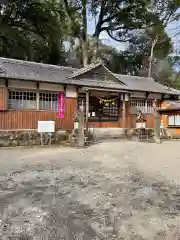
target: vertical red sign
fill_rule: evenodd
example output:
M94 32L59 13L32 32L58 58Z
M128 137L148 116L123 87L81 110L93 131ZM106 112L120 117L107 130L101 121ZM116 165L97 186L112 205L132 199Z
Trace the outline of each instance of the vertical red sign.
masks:
M58 99L58 108L57 117L62 119L63 117L64 119L65 111L65 96L64 92L59 92L58 97L57 101Z

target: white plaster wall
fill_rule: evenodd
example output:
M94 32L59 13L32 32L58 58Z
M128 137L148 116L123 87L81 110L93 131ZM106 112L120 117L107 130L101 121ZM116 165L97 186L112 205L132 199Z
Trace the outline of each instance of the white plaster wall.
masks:
M5 87L6 85L5 84L5 80L4 79L0 79L0 87Z
M37 89L37 86L36 82L27 81L13 80L8 80L8 87L11 88L16 88L20 89L18 88L27 89Z
M66 91L66 97L69 98L67 97L72 98L77 98L78 94L77 95L77 90L76 86L68 85L67 84Z

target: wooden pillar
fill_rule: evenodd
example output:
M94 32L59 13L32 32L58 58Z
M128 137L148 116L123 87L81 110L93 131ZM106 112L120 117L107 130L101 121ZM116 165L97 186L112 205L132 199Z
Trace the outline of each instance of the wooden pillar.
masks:
M39 83L36 83L37 90L36 95L37 107L36 105L37 108L35 109L39 110L39 104L40 100L39 102L40 98L39 87Z
M85 143L84 142L84 112L82 107L81 106L79 110L78 111L78 115L77 113L78 117L79 124L78 135L78 145L79 147L83 147Z
M86 90L86 131L88 131L88 119L89 115L88 117L89 113L89 92L90 91Z
M124 94L123 92L120 96L120 107L121 105L120 110L121 113L120 114L121 119L120 120L121 123L120 124L123 129L125 126L125 113L126 115L125 108L125 100L124 102L125 98Z
M0 83L0 110L7 110L8 108L8 81L6 80L1 80Z
M157 113L155 113L154 116L154 139L156 143L161 143L160 136L160 115Z
M129 95L127 94L125 95L124 93L123 96L122 101L123 99L122 106L122 123L123 121L122 127L124 128L128 128L129 126Z
M146 96L145 105L145 113L148 114L148 100L149 92L146 92Z
M130 128L130 124L131 126L130 121L130 101L128 101L125 103L126 111L126 128Z
M123 100L123 104L122 109L123 112L122 113L123 127L124 129L126 126L126 105L125 100Z

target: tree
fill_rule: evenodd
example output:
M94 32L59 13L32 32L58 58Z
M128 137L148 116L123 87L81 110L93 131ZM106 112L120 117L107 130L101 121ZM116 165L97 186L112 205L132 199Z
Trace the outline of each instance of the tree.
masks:
M100 33L104 31L113 39L117 41L123 42L127 42L134 45L134 35L138 37L139 33L140 32L148 35L148 43L152 42L149 54L149 76L151 73L151 65L152 59L154 55L154 49L157 44L157 42L161 43L165 41L167 43L167 35L165 31L167 24L178 19L177 11L180 6L180 0L162 0L140 1L142 0L131 2L133 1L115 1L103 0L99 1L95 0L91 0L91 11L95 18L97 23L95 29L94 35L97 39L97 48L98 46L98 40ZM163 45L164 47L164 43L162 44L158 44L158 46ZM157 48L155 52L157 53ZM168 49L168 46L165 48ZM159 50L162 52L162 49Z
M113 56L111 62L111 64L109 64L110 69L114 72L125 74L135 75L148 76L149 58L151 50L152 39L151 32L152 31L140 31L139 34L134 35L134 36L129 44L128 48L124 51L116 52ZM154 57L158 59L163 59L168 56L172 49L172 45L170 40L166 33L164 33L160 36L162 36L162 41L159 40L157 44L155 45L154 50Z
M113 1L107 0L100 0L102 1L95 0L90 1L90 9L92 14L97 20L97 22L94 33L94 37L99 38L100 33L104 31L112 38L115 40L124 42L129 41L130 37L134 30L139 29L146 26L152 19L152 14L148 11L148 7L150 3L150 1L139 0L135 1L125 0L111 0Z
M52 2L47 0L42 2L34 0L26 0L22 3L23 2L19 0L14 1L10 1L7 5L0 4L1 11L0 20L0 52L1 56L22 59L33 61L44 62L56 64L58 63L62 48L62 28L64 17L65 16L61 15L61 20L57 15L55 11L52 11ZM56 57L52 57L52 56L56 54ZM54 49L56 46L56 52Z
M104 31L108 33L111 38L118 41L126 42L130 41L130 40L133 35L135 30L147 27L152 21L154 22L157 20L153 13L147 10L151 2L152 1L138 0L133 2L129 0L100 0L89 0L87 3L86 0L82 0L74 1L63 0L64 4L65 11L68 17L72 32L74 37L76 36L79 40L80 44L79 44L83 49L83 57L84 65L87 65L88 53L87 25L87 15L90 14L97 20L93 36L96 42L97 48L99 39L100 33ZM97 54L97 51L94 52Z
M86 66L88 63L88 47L87 28L87 1L85 0L73 1L63 0L64 4L64 8L69 21L69 26L72 38L73 37L77 37L79 41L79 47L80 45L82 49L83 61L83 66Z
M167 34L165 33L165 29L170 22L174 21L174 19L177 19L177 10L179 9L180 5L180 1L178 0L164 0L166 1L158 0L153 0L151 6L152 11L154 12L159 20L159 23L154 26L150 28L151 44L151 48L149 57L148 76L149 77L151 77L152 71L152 63L154 55L154 49L156 45L159 41L160 39L160 42L164 41L163 37L164 37L166 41L167 37Z

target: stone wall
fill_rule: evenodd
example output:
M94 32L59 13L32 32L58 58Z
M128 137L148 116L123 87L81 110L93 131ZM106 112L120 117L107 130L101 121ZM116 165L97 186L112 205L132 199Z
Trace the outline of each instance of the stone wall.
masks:
M41 135L35 130L19 130L17 131L0 131L0 147L23 146L26 146L41 145ZM59 144L65 141L68 141L69 137L69 132L65 131L57 131L56 133L52 133L51 136L51 144ZM44 133L46 134L43 134L43 143L44 145L48 145L50 140L50 136L48 133Z

